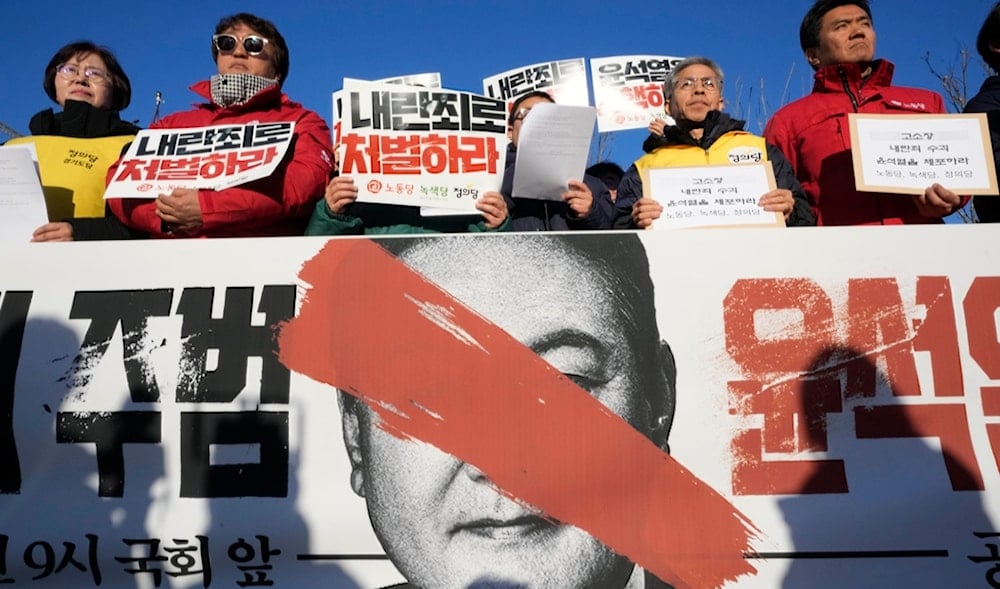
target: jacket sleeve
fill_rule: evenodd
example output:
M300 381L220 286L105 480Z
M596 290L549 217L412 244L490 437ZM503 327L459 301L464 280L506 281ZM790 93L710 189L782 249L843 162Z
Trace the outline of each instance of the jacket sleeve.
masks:
M786 222L787 226L815 226L817 220L813 208L813 204L797 179L791 165L778 148L767 142L767 156L772 165L777 187L790 190L794 200L793 208Z
M74 241L120 240L133 239L142 239L149 236L145 233L128 227L109 211L106 210L105 217L91 218L70 218L64 219L72 228Z
M986 112L993 151L995 169L1000 171L1000 110L993 110L985 100L981 102L973 98L968 104L964 112ZM1000 195L973 196L972 202L976 215L980 222L1000 222Z
M625 173L619 183L617 198L615 204L615 218L613 223L614 229L621 229L636 228L632 220L631 214L633 206L638 200L642 198L642 186L641 179L637 167L633 164Z
M787 128L786 121L786 116L782 111L778 111L767 123L764 130L763 136L769 148L772 146L777 148L791 167L794 176L795 171L799 169L798 162L798 155L793 142L794 137Z
M299 109L299 115L295 123L293 139L284 161L270 177L217 191L204 189L198 191L203 224L200 233L207 236L215 234L231 235L238 234L242 230L273 224L284 218L306 218L322 197L331 168L330 130L319 116L307 109ZM110 201L111 208L126 225L153 235L164 235L166 231L157 215L155 202L151 200L129 199L115 199ZM117 162L109 172L109 176L117 170Z
M612 228L615 215L614 205L611 199L610 192L602 181L596 177L584 174L583 181L592 193L593 202L590 212L583 218L574 218L571 210L567 215L567 224L574 229L581 229L592 230Z
M323 198L315 206L304 234L310 236L333 235L360 235L364 233L364 226L362 221L359 217L333 213Z
M488 233L508 231L511 221L511 217L508 212L508 215L498 228L491 228L487 227L485 221L481 220L474 223L470 223L467 228L467 231L471 233Z

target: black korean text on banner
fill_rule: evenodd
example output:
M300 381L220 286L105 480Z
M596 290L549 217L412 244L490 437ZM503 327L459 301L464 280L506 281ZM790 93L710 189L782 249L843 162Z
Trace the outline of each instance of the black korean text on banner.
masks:
M288 406L290 372L276 360L272 338L272 326L294 314L295 286L271 285L262 287L257 312L265 316L263 325L253 325L253 287L227 287L222 318L212 318L214 288L185 288L180 292L176 314L183 316L180 337L183 344L174 401L179 404L232 403L247 386L248 358L257 358L261 361L260 405ZM185 412L181 413L181 497L287 496L288 481L288 411L251 411ZM74 298L70 318L91 321L74 364L75 382L86 391L87 375L83 368L103 360L116 330L121 328L124 354L122 360L132 402L156 404L164 393L157 384L148 349L142 346L148 319L169 316L174 299L173 289L124 291L79 291ZM123 449L126 444L153 444L161 442L160 413L155 409L147 411L59 412L55 425L58 443L90 443L96 447L100 496L122 496L126 483L126 467ZM212 465L208 455L212 444L259 444L260 463ZM215 368L208 367L209 350L216 352Z
M483 81L484 94L509 103L520 95L535 91L543 91L549 93L559 103L585 106L589 103L585 62L584 58L575 58L527 65L491 76Z
M21 487L21 471L14 434L13 421L14 393L17 370L27 316L32 296L32 292L5 291L0 293L0 362L0 494L20 493Z

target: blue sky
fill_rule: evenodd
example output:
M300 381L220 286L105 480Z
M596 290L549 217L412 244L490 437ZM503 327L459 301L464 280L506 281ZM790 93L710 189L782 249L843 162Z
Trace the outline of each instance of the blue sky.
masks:
M502 2L494 0L369 0L362 2L264 2L254 1L90 2L6 0L0 10L5 29L0 37L0 53L6 56L5 78L0 88L0 121L24 133L29 119L37 111L52 106L41 85L45 64L65 42L85 38L112 48L132 81L133 101L122 117L148 126L153 113L155 91L163 94L162 114L186 109L198 99L186 87L215 73L209 42L219 17L244 10L274 21L290 45L291 69L284 91L330 121L332 91L339 88L343 77L372 79L439 70L445 87L481 92L483 78L518 66L555 59L633 54L706 55L718 61L726 72L725 96L730 109L748 120L748 129L759 131L770 112L810 91L812 74L798 46L798 24L812 0L687 2L649 1ZM896 83L941 90L922 59L927 51L936 67L947 69L963 47L974 51L975 35L993 1L982 0L872 0L879 55L896 63ZM611 145L611 158L624 166L640 155L643 132L616 133ZM986 75L977 60L969 68L970 93L974 93Z

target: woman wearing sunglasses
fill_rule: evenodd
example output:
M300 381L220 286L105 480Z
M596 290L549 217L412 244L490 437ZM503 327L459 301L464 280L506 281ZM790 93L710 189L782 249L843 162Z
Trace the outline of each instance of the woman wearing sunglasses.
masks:
M34 115L29 122L30 136L12 139L6 145L34 144L49 218L52 222L36 230L36 236L43 235L47 237L35 240L64 240L72 238L73 230L68 221L103 217L105 212L104 194L106 169L118 158L123 147L132 140L139 129L135 124L120 120L119 113L129 105L131 94L130 82L114 54L107 48L88 41L76 41L63 46L51 58L45 70L42 88L59 109L47 108Z
M331 168L330 130L320 116L288 98L280 91L289 71L289 53L284 39L272 22L247 13L240 13L223 19L217 24L212 41L212 53L218 72L209 80L196 83L191 89L209 101L191 110L173 114L153 124L152 128L186 128L248 123L294 122L294 137L282 163L269 177L220 190L180 188L151 200L137 199L109 199L109 208L128 226L156 237L216 237L301 235L316 202L322 198Z

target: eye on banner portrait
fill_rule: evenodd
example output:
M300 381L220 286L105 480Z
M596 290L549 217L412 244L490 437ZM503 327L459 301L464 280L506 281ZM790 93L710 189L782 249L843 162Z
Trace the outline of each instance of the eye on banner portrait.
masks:
M0 583L18 587L429 587L1000 587L1000 284L995 237L988 225L771 231L755 229L358 238L278 238L3 247L0 273Z

